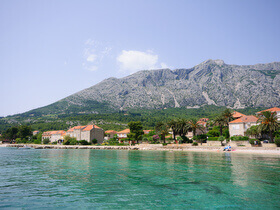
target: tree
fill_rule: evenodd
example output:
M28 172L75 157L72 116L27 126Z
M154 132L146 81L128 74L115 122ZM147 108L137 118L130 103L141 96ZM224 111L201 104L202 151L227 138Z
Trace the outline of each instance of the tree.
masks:
M257 138L258 134L259 136L261 132L261 127L258 125L254 125L252 126L246 130L245 134L248 136L254 136L252 137Z
M18 130L18 134L17 134L19 138L23 139L27 139L27 138L32 136L32 129L31 127L26 125L21 125L23 126L20 126Z
M227 122L224 116L222 115L217 116L214 120L214 124L218 126L219 127L220 135L221 136L222 136L223 130L223 128Z
M199 124L197 119L194 118L192 119L187 123L189 123L189 127L192 131L193 132L193 136L197 135L196 134L196 131L199 130L203 131L201 130L203 130L203 126Z
M221 136L217 139L221 142L221 146L223 146L223 142L225 139L225 137L223 136Z
M172 130L173 134L173 139L175 140L177 132L178 121L173 119L171 120L167 123L168 127Z
M233 118L232 113L230 110L231 109L226 109L222 112L222 116L224 117L226 125L227 125L227 128L229 126L229 122L235 119Z
M274 142L273 140L274 136L274 132L278 130L279 128L279 124L277 120L277 114L276 112L264 111L263 113L262 111L262 115L259 120L259 121L261 124L259 125L262 132L264 132L268 133L270 137L270 141L273 142Z
M183 119L179 119L177 120L176 131L178 135L182 137L185 136L190 129L190 126L187 120Z
M18 133L19 129L16 127L10 127L12 128L8 128L3 134L3 139L14 140L18 137Z
M165 136L169 134L168 129L169 129L167 124L162 122L158 122L155 127L156 132L160 134L161 136L161 140L165 141L163 142L166 143L165 140Z
M133 121L129 123L128 124L128 125L130 129L130 133L128 137L133 139L137 141L137 145L138 143L138 141L142 139L142 135L144 134L143 130L143 126L141 122L139 121Z

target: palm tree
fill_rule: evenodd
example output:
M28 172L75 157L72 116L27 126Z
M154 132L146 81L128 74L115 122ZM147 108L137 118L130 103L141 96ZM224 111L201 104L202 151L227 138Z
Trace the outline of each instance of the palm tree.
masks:
M222 114L223 118L224 117L227 127L229 127L229 122L235 119L233 117L232 115L232 111L231 113L230 109L225 109Z
M277 114L276 112L265 111L261 113L263 114L262 115L258 121L262 123L259 125L261 129L261 131L266 132L268 132L270 137L270 141L273 142L273 134L275 131L279 129L279 124L277 120Z
M261 132L261 127L257 125L255 125L251 126L251 127L247 129L245 133L246 133L246 135L250 136L254 136L256 138Z
M168 129L169 129L167 124L163 122L158 122L155 127L156 132L160 134L161 135L161 139L165 142L163 143L167 143L165 141L165 136L169 134Z
M192 131L193 132L193 136L197 135L196 134L197 129L201 130L202 131L204 127L203 126L199 124L197 119L192 119L188 122L189 126L189 127Z
M181 137L185 136L190 128L187 120L183 119L178 119L177 122L176 129L176 133L180 135Z
M220 136L222 136L223 128L226 124L227 122L224 116L222 115L217 116L214 120L214 124L216 124L219 128L220 132Z
M178 120L173 119L171 120L167 123L168 127L172 130L173 134L173 138L175 141L176 136L177 132Z

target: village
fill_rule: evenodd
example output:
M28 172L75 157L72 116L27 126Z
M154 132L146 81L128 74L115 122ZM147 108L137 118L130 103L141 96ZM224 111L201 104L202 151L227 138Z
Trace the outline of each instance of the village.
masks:
M185 143L192 143L192 145L197 145L197 143L201 143L201 145L214 146L230 144L233 146L253 146L251 145L257 146L262 144L265 147L273 147L277 145L273 144L267 144L273 142L273 140L269 134L269 132L261 134L261 131L257 132L252 132L251 130L262 123L263 113L268 112L272 114L277 122L280 120L280 108L275 107L258 112L254 115L245 115L236 111L231 112L229 117L230 121L226 123L225 119L219 119L219 117L212 121L207 118L202 118L195 122L196 126L194 127L187 127L186 132L180 132L174 128L175 125L171 123L163 124L155 128L155 130L142 130L142 135L136 139L131 137L131 131L129 128L121 131L109 130L104 131L103 129L95 125L73 126L66 131L62 130L47 131L42 133L42 144L44 141L50 144L65 144L65 139L66 137L74 139L78 142L83 140L90 144L107 145L112 144L112 139L114 139L116 144L125 145L129 145L137 143L143 144L152 143L176 144ZM221 125L221 129L228 126L228 135L223 135L222 130L220 134L213 135L214 131L209 129L215 125ZM39 134L39 131L34 131L33 135ZM254 141L249 142L249 139L253 139ZM258 141L262 137L262 142ZM184 138L188 140L184 142Z

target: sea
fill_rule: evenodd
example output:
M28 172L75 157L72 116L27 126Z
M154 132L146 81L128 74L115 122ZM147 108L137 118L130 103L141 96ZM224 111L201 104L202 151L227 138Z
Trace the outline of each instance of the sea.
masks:
M98 150L76 149L72 150L60 149L32 149L0 148L0 209L7 209L147 209L280 209L280 156L252 154L244 154L217 152L139 151L111 150Z

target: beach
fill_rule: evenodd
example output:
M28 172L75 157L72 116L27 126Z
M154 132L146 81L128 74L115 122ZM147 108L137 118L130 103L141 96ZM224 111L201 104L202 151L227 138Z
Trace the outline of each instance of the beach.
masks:
M24 145L36 149L83 149L106 150L136 150L159 151L184 151L207 152L223 152L223 146L183 146L179 144L177 145L172 144L164 146L161 144L141 144L133 146L101 146L89 145L85 146L81 145L48 145L28 144L0 144L0 147L24 147ZM259 154L276 155L280 155L280 147L232 147L232 151L226 151L232 153L247 153L251 154L254 153Z

